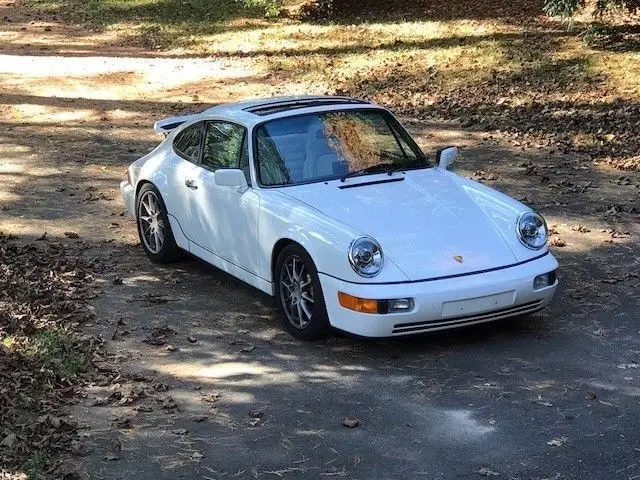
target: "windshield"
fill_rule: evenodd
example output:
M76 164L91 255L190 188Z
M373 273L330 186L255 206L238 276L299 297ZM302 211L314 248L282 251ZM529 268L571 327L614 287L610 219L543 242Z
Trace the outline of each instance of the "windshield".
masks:
M268 121L256 130L256 154L261 185L269 186L290 185L388 171L428 167L429 163L413 140L387 111L361 109L312 113Z

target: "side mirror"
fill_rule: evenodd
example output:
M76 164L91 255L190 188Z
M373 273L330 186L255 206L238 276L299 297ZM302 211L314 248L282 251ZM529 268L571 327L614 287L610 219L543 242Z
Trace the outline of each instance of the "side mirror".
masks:
M445 169L449 169L454 162L457 155L458 148L454 146L450 146L438 150L436 153L436 162L439 167Z
M242 193L248 188L246 178L242 170L238 169L219 169L214 172L214 177L215 183L219 186L224 186L233 188Z

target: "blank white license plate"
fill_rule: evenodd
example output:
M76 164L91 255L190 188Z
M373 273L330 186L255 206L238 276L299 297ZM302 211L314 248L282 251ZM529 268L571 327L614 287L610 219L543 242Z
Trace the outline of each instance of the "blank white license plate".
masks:
M454 316L458 316L476 313L491 310L498 309L512 305L515 300L515 290L487 296L448 302L443 302L442 317Z

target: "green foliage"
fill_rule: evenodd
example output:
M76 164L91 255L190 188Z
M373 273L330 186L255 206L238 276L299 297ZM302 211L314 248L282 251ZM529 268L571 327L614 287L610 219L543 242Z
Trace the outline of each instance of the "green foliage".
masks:
M592 47L596 46L601 38L606 35L606 31L601 25L597 24L589 24L586 28L582 34L582 38L584 45L588 47Z
M545 0L544 6L544 10L548 15L561 17L566 19L574 15L580 9L586 7L586 0ZM629 13L636 13L640 8L640 0L596 0L593 7L593 15L601 15L608 12L619 11L625 11Z
M314 0L314 1L305 3L300 10L300 16L301 20L312 21L330 19L333 15L334 4L333 0Z
M557 16L565 18L571 17L578 9L584 7L584 0L545 0L544 7L544 12L551 16Z
M245 7L252 9L258 8L263 10L266 17L277 17L280 13L282 6L282 0L242 0Z
M33 342L28 351L28 355L35 357L47 367L66 377L78 374L86 369L86 359L83 354L76 349L69 333L63 329L55 328L49 328L36 333L33 338Z
M46 479L44 471L46 466L46 459L43 453L36 450L29 455L25 461L23 467L28 476L29 480L43 480L45 477Z
M187 37L185 31L195 34L208 34L217 33L224 22L240 18L256 18L277 16L281 10L282 0L104 0L31 0L30 4L39 11L57 15L66 20L97 26L105 26L122 22L133 23L154 29L144 33L149 37L149 44L174 44L177 37Z

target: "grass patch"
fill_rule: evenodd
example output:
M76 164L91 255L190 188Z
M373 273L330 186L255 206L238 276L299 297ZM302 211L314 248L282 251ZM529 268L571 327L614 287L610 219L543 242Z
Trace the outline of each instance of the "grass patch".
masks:
M45 480L46 478L45 469L47 464L46 457L42 453L38 451L34 451L27 457L22 467L28 476L30 480Z
M87 366L87 360L85 354L79 351L76 347L70 332L66 329L53 327L43 330L35 334L31 339L30 346L26 349L25 354L35 358L44 366L64 377L74 376L85 371Z
M279 10L279 0L110 0L32 0L31 5L45 12L61 14L68 20L91 25L97 27L123 23L130 24L146 23L150 25L165 26L188 29L184 32L188 35L218 31L218 23L241 18L262 18L276 15Z
M236 32L251 28L258 28L258 23L266 23L268 18L276 16L280 10L280 0L77 0L31 0L28 4L32 10L56 16L69 23L80 24L96 30L109 29L118 33L124 46L137 46L156 50L163 49L187 48L198 44L201 38L229 31ZM242 20L249 21L248 27Z

